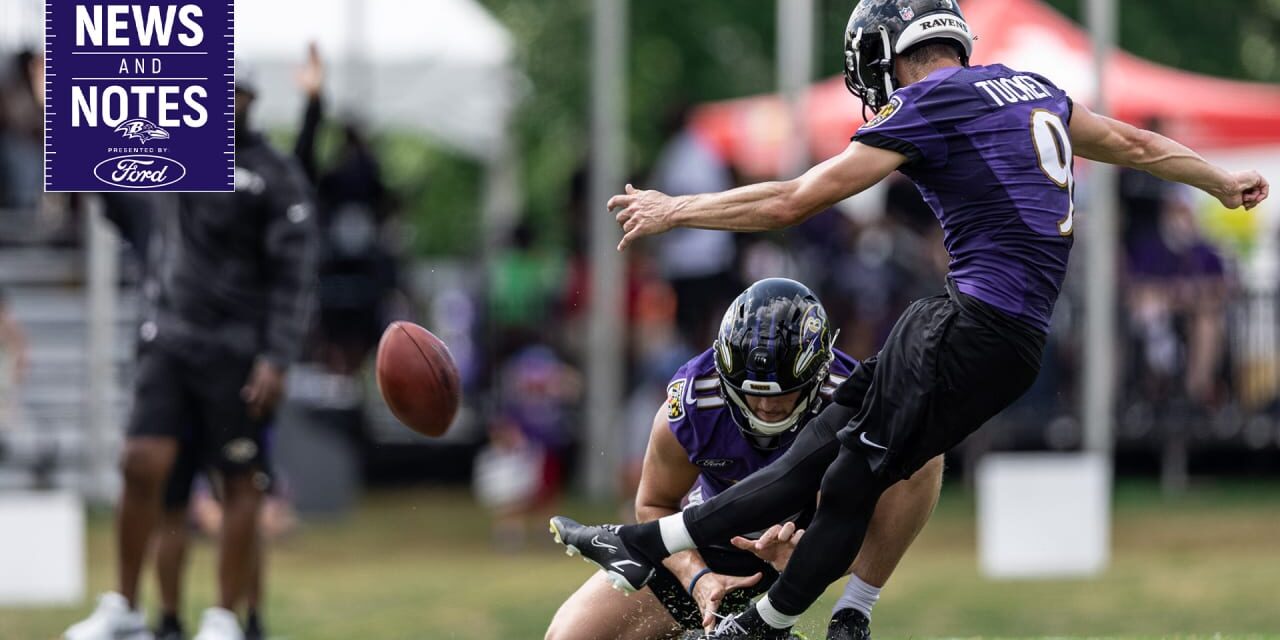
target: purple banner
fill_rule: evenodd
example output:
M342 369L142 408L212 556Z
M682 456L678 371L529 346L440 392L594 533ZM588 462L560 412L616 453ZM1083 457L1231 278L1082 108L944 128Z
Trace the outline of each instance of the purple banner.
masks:
M234 191L234 0L165 1L135 0L125 3L85 0L46 0L45 191Z

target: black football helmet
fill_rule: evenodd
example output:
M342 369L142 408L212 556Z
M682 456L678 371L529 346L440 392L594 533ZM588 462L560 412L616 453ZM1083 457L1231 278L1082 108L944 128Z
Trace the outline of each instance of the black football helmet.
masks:
M817 396L834 357L833 348L834 337L825 310L815 295L804 285L786 278L769 278L754 283L735 299L724 316L714 346L716 367L728 410L741 431L756 446L763 449L776 448L780 434L801 427L809 415L818 410ZM792 413L781 421L767 422L754 415L747 405L746 395L773 396L789 394L798 391L800 395Z
M844 69L847 88L863 102L864 107L878 112L887 105L891 95L899 86L894 74L893 57L926 42L942 41L958 45L962 63L967 66L972 51L974 38L960 11L957 0L861 0L855 8L846 27Z

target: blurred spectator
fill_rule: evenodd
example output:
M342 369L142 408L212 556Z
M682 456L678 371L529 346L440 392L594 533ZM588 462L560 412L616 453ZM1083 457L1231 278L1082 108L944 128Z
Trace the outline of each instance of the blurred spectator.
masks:
M77 206L77 193L43 193L44 132L43 128L44 60L42 54L23 50L0 66L0 243L43 243L63 245L77 245L82 237Z
M39 204L43 186L43 117L42 108L43 82L43 57L30 51L21 51L13 57L4 71L0 73L0 163L0 208L35 212Z
M500 251L491 267L489 306L498 336L499 353L511 353L519 343L534 336L544 336L546 328L554 324L552 315L558 311L553 303L559 295L564 277L563 263L554 253L539 246L530 221L522 220L514 227L508 246Z
M295 155L316 191L321 247L318 281L318 307L315 350L317 360L330 372L347 375L357 372L375 346L388 319L388 306L398 285L397 261L386 241L386 230L391 224L392 199L383 182L381 168L361 128L354 122L342 123L339 148L330 166L321 170L317 156L317 140L324 117L323 91L326 72L317 47L311 44L306 63L298 73L298 84L306 99L303 123L296 142Z
M206 609L200 628L211 637L242 637L236 610L249 592L251 558L259 555L258 512L270 468L263 434L283 393L286 370L299 355L310 320L316 249L315 218L305 182L294 165L274 151L250 125L250 107L257 92L248 74L237 74L235 91L236 131L236 192L228 193L108 194L107 207L148 209L152 226L144 255L148 263L132 412L121 464L125 483L117 516L117 592L105 593L91 616L66 631L68 640L145 634L138 593L140 573L157 528L167 483L180 449L198 446L200 462L218 471L226 512L219 556L219 606Z
M0 367L0 431L15 429L25 418L17 391L28 369L28 351L25 333L11 310L8 297L4 291L0 289L0 358L3 363Z
M634 500L639 483L645 453L654 417L654 408L661 405L665 397L665 386L672 372L695 354L676 323L677 296L671 285L660 277L659 267L652 258L641 252L634 252L632 275L634 294L630 302L631 314L630 352L634 363L631 388L622 412L621 435L618 439L621 454L618 479L620 516L623 522L635 521ZM713 317L712 321L718 323L721 318Z
M562 361L550 347L540 343L534 343L517 351L502 365L499 375L499 412L490 427L490 444L476 461L476 491L481 500L495 512L493 539L498 549L511 550L523 546L530 521L550 514L562 490L563 463L570 441L573 406L580 400L582 384L578 373Z
M1204 239L1195 218L1193 194L1181 188L1165 187L1153 227L1134 238L1128 253L1129 294L1127 300L1135 360L1131 367L1131 376L1142 398L1156 406L1167 403L1169 397L1186 398L1202 407L1221 402L1225 390L1220 373L1221 358L1226 346L1224 340L1228 286L1226 265L1219 252Z
M200 477L193 488L189 516L191 522L199 532L212 540L218 539L222 532L224 513L221 502L206 477ZM283 491L274 488L265 496L259 515L258 525L260 533L265 541L275 541L294 531L298 523L297 516L288 500L284 496ZM250 608L255 604L251 597Z
M1117 177L1120 203L1124 215L1121 219L1121 245L1132 262L1134 255L1144 250L1143 246L1157 240L1159 233L1159 221L1166 197L1173 185L1147 172L1129 168L1119 168ZM1154 118L1145 123L1145 128L1156 133L1162 133L1162 124L1159 119Z
M657 239L657 253L664 275L674 288L678 304L676 322L685 336L700 343L713 335L719 320L718 310L724 308L740 288L735 272L735 244L732 234L721 231L679 228ZM681 195L721 191L733 186L733 176L723 161L695 135L683 127L685 114L682 109L675 109L666 126L670 138L656 160L651 179L654 188L672 195Z

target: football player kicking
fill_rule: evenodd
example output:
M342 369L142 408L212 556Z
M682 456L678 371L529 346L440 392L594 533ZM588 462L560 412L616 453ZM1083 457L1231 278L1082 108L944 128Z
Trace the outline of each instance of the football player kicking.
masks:
M653 521L709 499L781 456L803 431L818 431L831 451L839 447L834 430L843 425L812 419L828 404L835 388L845 381L858 362L833 347L834 338L824 308L807 287L790 279L776 278L755 282L729 306L714 346L679 368L668 386L668 399L654 418L636 501L637 521ZM757 540L727 537L703 548L676 553L655 567L655 575L637 597L627 597L611 588L604 574L594 575L560 607L545 636L549 640L643 640L676 637L683 632L710 626L717 611L740 611L773 583L813 513L817 492L798 497L784 525L774 525ZM851 567L853 575L834 611L829 633L839 639L869 638L870 611L886 581L932 512L941 483L942 456L885 494L871 519L867 543Z
M1230 208L1252 208L1268 197L1268 184L1256 171L1227 172L1166 137L1091 113L1044 77L998 65L968 66L974 40L954 0L862 0L854 10L845 33L845 76L850 90L879 114L857 131L845 151L793 180L752 185L720 193L678 197L630 188L608 202L625 234L619 247L677 226L742 231L770 230L793 225L879 182L896 169L914 181L940 221L951 262L945 294L916 301L902 314L879 353L858 366L815 422L840 426L838 447L828 448L816 429L805 429L781 458L709 500L653 522L621 527L587 527L560 516L552 521L557 537L603 567L612 582L630 590L644 586L664 557L774 524L820 486L822 498L812 521L779 578L753 607L724 620L710 637L720 639L787 638L790 628L858 553L879 497L889 488L959 442L1022 395L1037 377L1051 313L1064 279L1073 233L1073 156L1127 166L1202 189Z

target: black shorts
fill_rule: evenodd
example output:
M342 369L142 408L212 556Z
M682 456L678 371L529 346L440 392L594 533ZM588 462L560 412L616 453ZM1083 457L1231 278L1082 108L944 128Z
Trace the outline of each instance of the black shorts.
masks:
M128 437L148 436L169 437L178 440L180 453L184 449L192 451L192 467L207 466L229 473L264 470L264 426L271 417L256 419L249 416L246 404L240 394L253 366L253 360L231 355L210 355L195 359L177 355L158 345L148 344L139 349L134 386L134 400L128 424Z
M834 401L859 410L838 435L843 445L864 452L874 473L894 479L907 478L932 458L947 451L1015 401L1032 385L1039 370L1046 334L956 290L949 281L947 294L919 300L910 305L895 325L880 352L862 363L835 394Z
M189 504L197 474L206 467L202 461L203 450L198 443L180 442L178 452L166 482L163 505L166 511L186 511ZM270 493L276 488L271 463L271 429L269 424L265 429L261 460L261 468L253 471L255 484L265 493ZM206 478L213 487L212 479L206 473Z

